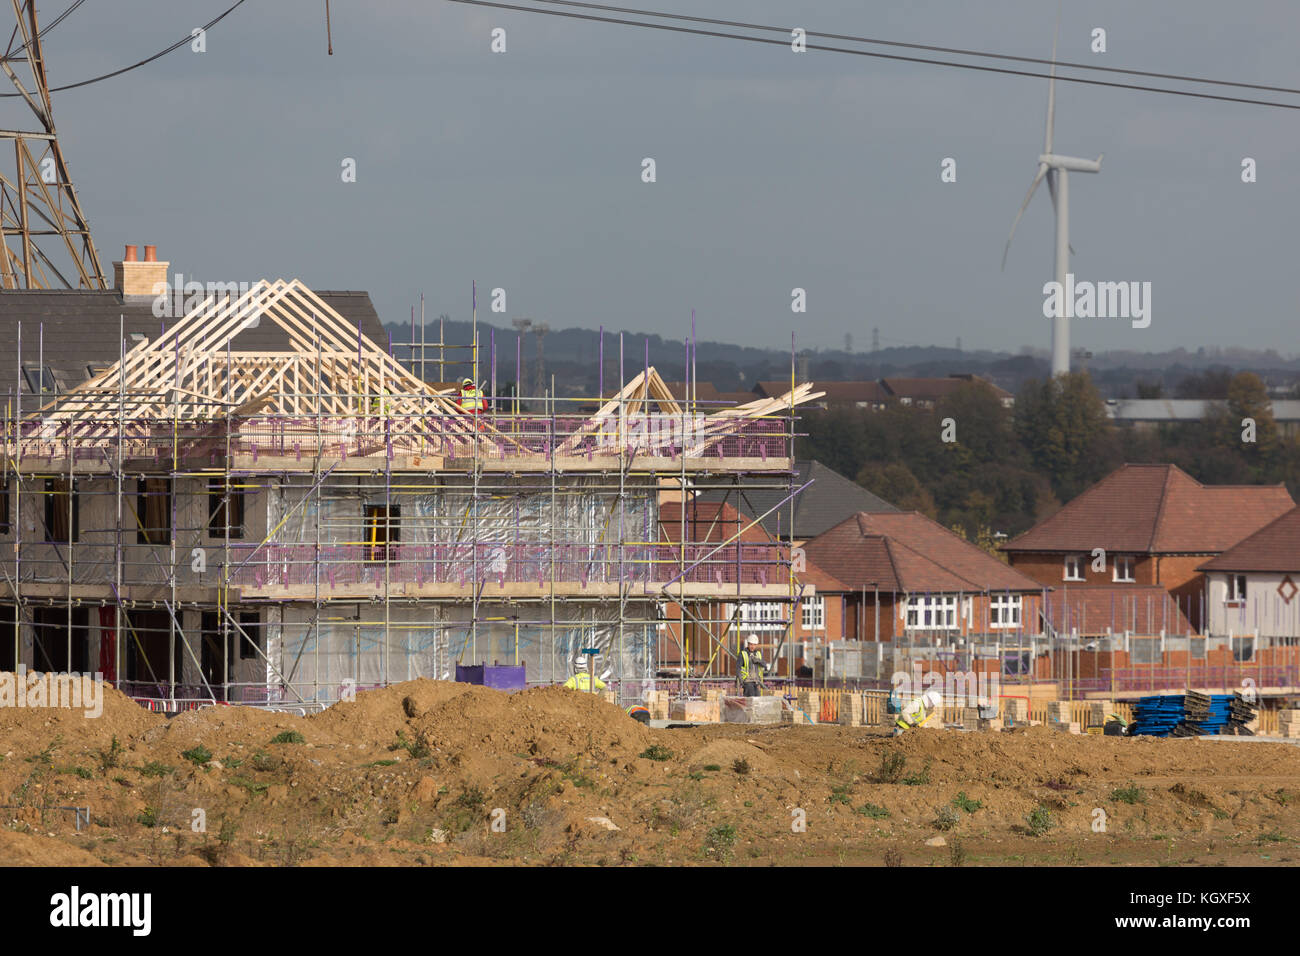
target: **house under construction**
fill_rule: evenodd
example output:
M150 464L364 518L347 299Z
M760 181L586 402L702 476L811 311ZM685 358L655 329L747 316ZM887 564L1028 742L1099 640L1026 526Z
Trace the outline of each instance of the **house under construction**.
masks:
M419 677L452 678L457 664L523 663L529 683L564 681L582 649L599 648L598 667L630 697L657 675L666 611L694 626L673 631L706 646L674 649L675 660L707 659L712 673L728 673L737 641L731 621L742 602L792 605L796 595L787 549L738 528L726 534L664 531L663 513L684 525L701 490L742 499L747 489L784 489L779 507L790 506L795 406L816 396L809 384L739 407L705 410L674 398L654 368L642 363L592 415L548 395L490 401L482 415L460 409L454 391L419 378L326 300L297 281L258 281L243 294L208 295L154 336L116 334L118 359L71 388L47 388L43 330L22 329L16 364L21 378L6 411L1 574L0 669L99 672L131 695L169 710L211 700L318 708L360 689ZM469 344L463 369L479 371L478 343ZM263 344L269 327L284 344L276 351Z

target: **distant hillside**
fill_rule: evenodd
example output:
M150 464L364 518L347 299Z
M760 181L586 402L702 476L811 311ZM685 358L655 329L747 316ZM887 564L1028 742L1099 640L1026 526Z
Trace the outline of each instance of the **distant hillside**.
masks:
M826 349L803 351L795 359L798 376L829 381L875 379L892 376L944 376L954 373L975 373L1015 393L1026 379L1047 377L1049 366L1046 350L1022 349L1019 354L991 351L963 351L944 346L903 346L873 352ZM1101 352L1084 361L1104 398L1136 397L1138 385L1167 396L1187 377L1211 369L1250 370L1260 374L1273 391L1282 392L1300 383L1300 357L1284 358L1275 350L1179 349L1161 353ZM790 376L790 352L701 340L694 358L697 379L715 384L722 390L748 390L759 380L781 380ZM597 330L570 328L548 332L543 343L546 384L554 374L558 395L594 395L601 382L599 365L600 337ZM648 361L670 382L685 379L686 348L684 341L626 331L622 333L622 361L625 378L630 378ZM480 380L490 378L491 345L495 334L498 390L505 392L516 377L517 331L512 327L480 320ZM537 393L537 337L530 332L520 344L525 395ZM619 381L620 333L607 330L604 337L604 385L607 392ZM446 342L468 344L471 338L471 322L446 320ZM395 353L404 360L410 351L399 345L411 337L411 325L388 324ZM437 342L439 322L435 316L426 322L426 341ZM446 371L448 380L467 374L464 365ZM435 381L440 377L436 364L428 366L425 377ZM468 356L467 349L448 353L447 358ZM438 349L430 348L426 357L436 361Z

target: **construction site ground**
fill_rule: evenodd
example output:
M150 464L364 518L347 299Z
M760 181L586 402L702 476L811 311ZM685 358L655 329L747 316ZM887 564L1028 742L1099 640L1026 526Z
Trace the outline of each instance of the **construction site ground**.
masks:
M1037 727L1007 733L915 730L895 740L881 727L712 725L678 729L647 729L604 700L554 687L509 694L470 685L418 680L363 694L309 717L222 705L167 718L108 688L102 716L88 719L79 709L0 709L0 864L224 866L283 865L711 865L1288 865L1300 859L1300 747L1279 743L1074 736ZM74 812L60 807L89 807L90 822L77 831Z

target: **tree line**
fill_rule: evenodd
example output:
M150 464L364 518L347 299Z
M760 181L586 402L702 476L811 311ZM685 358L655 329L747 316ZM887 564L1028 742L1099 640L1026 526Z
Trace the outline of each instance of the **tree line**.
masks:
M1286 484L1294 497L1300 492L1300 438L1284 436L1273 417L1265 384L1254 372L1240 372L1225 380L1202 420L1143 428L1115 424L1106 412L1106 405L1086 371L1047 380L1029 379L1021 385L1013 408L1006 408L985 383L967 382L928 409L891 402L882 411L842 406L807 412L800 423L807 434L797 444L798 457L818 459L903 510L917 510L981 543L1024 531L1123 463L1174 463L1205 484Z

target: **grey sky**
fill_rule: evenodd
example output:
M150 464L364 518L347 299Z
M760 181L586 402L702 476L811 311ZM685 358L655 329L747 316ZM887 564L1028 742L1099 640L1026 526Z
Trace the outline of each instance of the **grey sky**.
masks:
M385 321L404 321L423 290L429 312L468 317L471 277L479 282L481 319L527 315L556 327L605 325L683 337L694 306L702 338L781 347L795 328L800 346L841 347L846 331L862 349L877 325L883 342L999 348L1050 344L1041 285L1052 277L1052 214L1043 188L1021 223L1005 274L999 268L1003 245L1041 150L1047 81L704 38L443 3L333 0L334 57L326 56L321 0L251 0L211 31L203 55L185 49L118 79L54 96L59 133L105 266L127 243L155 242L174 270L212 281L298 276L313 287L368 289ZM1117 320L1075 320L1075 347L1157 349L1231 344L1295 352L1295 245L1300 117L1297 112L1059 83L1056 149L1078 156L1106 154L1101 175L1071 177L1073 270L1080 279L1152 281L1153 323L1144 331ZM1300 9L1287 2L1182 0L1065 2L1061 59L1298 87L1294 42ZM1049 56L1056 5L1042 0L904 0L783 3L767 0L645 1L646 8L1032 56ZM154 53L229 5L228 0L89 0L45 41L52 84L77 81ZM507 289L507 316L488 314L484 289ZM808 289L808 314L791 314L790 289ZM1090 30L1107 29L1109 53L1089 53ZM492 27L507 29L508 53L489 52ZM1242 157L1258 160L1258 183L1240 182ZM957 159L958 182L941 184L938 163ZM341 182L342 158L357 159L358 182ZM657 160L658 183L640 182L645 156ZM8 99L5 125L27 120ZM62 1L40 8L46 22L66 7Z

